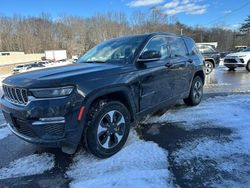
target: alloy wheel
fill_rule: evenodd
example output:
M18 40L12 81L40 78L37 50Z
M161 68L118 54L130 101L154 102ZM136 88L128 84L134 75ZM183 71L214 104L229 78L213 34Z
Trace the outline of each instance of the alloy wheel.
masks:
M193 96L196 101L202 100L201 99L203 92L202 87L202 83L199 81L201 80L197 80L194 85L193 92Z
M123 137L125 132L125 128L126 124L125 125L125 120L124 116L120 112L116 110L112 110L105 114L101 119L98 126L97 133L97 138L99 143L102 147L106 149L110 149L118 145L121 141Z
M205 62L205 71L206 75L210 74L212 72L213 68L213 64L210 62Z

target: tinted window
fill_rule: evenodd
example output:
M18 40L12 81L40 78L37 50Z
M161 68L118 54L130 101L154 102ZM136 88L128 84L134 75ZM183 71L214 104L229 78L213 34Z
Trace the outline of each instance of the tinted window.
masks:
M189 55L199 55L200 54L199 50L198 50L196 45L193 39L188 37L187 38L186 36L185 41L187 45Z
M184 56L188 55L188 52L185 44L182 38L174 37L170 37L169 40L169 44L171 52L171 56L173 57L177 57Z
M164 59L170 56L170 53L168 45L168 39L166 37L162 36L159 36L152 38L145 47L143 51L143 52L148 51L159 51L161 54L161 59Z

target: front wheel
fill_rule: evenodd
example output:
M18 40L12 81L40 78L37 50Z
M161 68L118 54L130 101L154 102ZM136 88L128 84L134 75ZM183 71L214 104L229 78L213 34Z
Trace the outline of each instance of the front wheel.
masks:
M91 107L89 114L89 118L88 127L85 133L85 144L88 151L94 155L100 158L106 158L111 156L118 152L122 148L126 141L128 137L130 128L130 115L126 107L121 103L117 101L104 101L100 100Z
M248 61L246 68L247 71L250 71L250 61Z
M203 96L203 84L202 79L198 76L196 76L193 81L192 84L190 92L188 98L184 99L184 103L189 106L194 106L198 105L201 101Z

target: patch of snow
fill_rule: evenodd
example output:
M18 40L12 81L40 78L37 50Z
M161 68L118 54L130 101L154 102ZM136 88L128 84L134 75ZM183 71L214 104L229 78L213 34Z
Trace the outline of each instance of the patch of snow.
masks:
M193 140L182 144L180 149L172 153L170 156L174 158L175 164L180 166L193 167L194 171L190 169L186 174L186 179L193 179L193 177L203 173L207 170L206 161L211 165L210 167L221 173L216 178L212 176L206 178L210 178L212 187L250 187L250 114L250 94L245 94L243 95L235 95L211 98L204 101L198 106L194 107L188 107L170 110L159 118L155 117L149 119L144 123L167 122L182 122L178 126L190 131L197 129L208 128L224 128L232 130L232 134L229 135L227 140L219 139L208 137ZM207 184L204 181L204 186Z
M44 153L42 154L35 154L24 157L16 160L12 162L6 167L0 169L0 179L5 179L9 178L26 176L38 174L42 174L44 172L53 168L54 166L54 156L50 154Z
M156 144L152 142L146 142L141 140L137 137L135 132L130 133L128 141L124 148L115 155L107 159L98 159L89 154L85 152L79 152L75 158L74 157L74 162L67 173L70 177L74 179L69 186L74 187L96 187L100 186L105 188L106 187L172 187L172 182L171 175L168 169L168 165L167 158L168 153L162 149Z
M2 127L4 128L0 128L0 140L3 139L8 136L12 134L12 133L9 129L8 127Z
M146 132L149 134L154 135L158 135L160 132L159 128L161 127L159 126L154 126L150 127L150 129Z

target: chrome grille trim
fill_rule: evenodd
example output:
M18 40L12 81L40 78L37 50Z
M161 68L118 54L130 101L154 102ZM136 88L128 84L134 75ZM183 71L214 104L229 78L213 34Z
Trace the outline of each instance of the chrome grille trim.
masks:
M28 94L27 89L21 88L12 87L12 86L3 85L3 89L5 98L9 100L9 101L14 103L17 104L26 105L28 102Z

